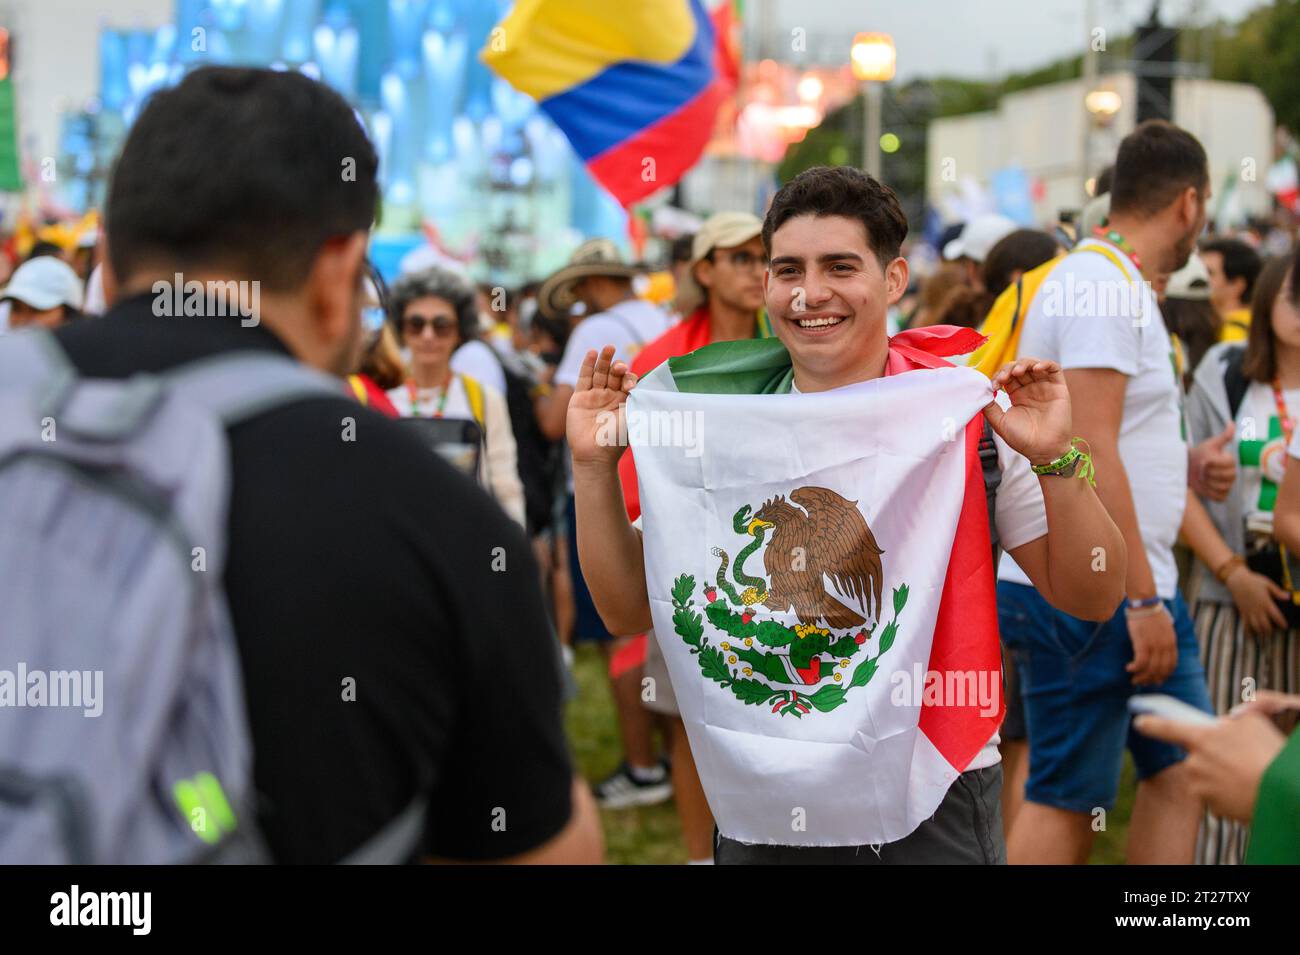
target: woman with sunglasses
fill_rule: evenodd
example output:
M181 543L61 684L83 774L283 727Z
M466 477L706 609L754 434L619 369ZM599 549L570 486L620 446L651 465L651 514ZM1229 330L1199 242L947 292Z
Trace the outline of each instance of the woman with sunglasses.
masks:
M1211 347L1197 368L1187 407L1190 444L1232 431L1226 447L1239 464L1236 478L1223 501L1189 496L1182 532L1197 558L1190 591L1196 594L1193 612L1210 695L1220 715L1265 689L1293 694L1300 691L1300 606L1294 598L1300 585L1300 564L1274 536L1274 513L1300 402L1300 286L1288 260L1271 261L1258 277L1252 302L1252 319L1247 344L1225 343ZM1198 841L1198 863L1234 863L1243 860L1247 829L1238 823L1206 815Z
M517 470L517 450L505 398L494 389L452 369L451 358L458 347L478 338L478 316L475 290L469 282L444 268L433 267L402 277L393 288L390 315L408 357L408 379L387 394L400 416L457 419L476 422L483 433L483 453L479 456L478 479L512 518L522 525L525 521L524 491Z

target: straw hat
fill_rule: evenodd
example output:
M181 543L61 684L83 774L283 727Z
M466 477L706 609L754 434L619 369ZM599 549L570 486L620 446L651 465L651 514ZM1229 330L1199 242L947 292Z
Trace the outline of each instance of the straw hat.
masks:
M538 293L538 308L550 318L567 317L576 299L573 289L578 281L591 276L605 276L630 279L639 274L641 270L624 262L616 245L608 239L599 238L586 241L574 251L568 264L547 279Z

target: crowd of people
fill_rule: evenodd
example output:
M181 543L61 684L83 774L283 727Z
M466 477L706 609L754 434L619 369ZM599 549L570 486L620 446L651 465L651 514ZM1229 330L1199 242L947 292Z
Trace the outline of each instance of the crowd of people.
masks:
M633 454L595 440L596 417L667 360L719 343L779 338L791 354L794 392L820 391L923 365L894 369L890 336L982 328L1011 366L990 372L1012 397L989 412L999 482L989 510L1002 552L996 588L1007 714L933 817L896 844L813 861L1084 862L1117 793L1126 749L1139 779L1128 839L1128 862L1300 861L1300 745L1278 727L1300 700L1300 471L1292 410L1300 407L1300 257L1271 238L1206 229L1211 187L1205 153L1192 134L1164 122L1145 123L1125 139L1080 220L1032 230L995 214L972 218L942 243L943 264L924 279L907 272L907 224L890 189L855 170L812 169L783 186L765 217L721 210L666 250L676 292L668 302L647 297L648 264L629 262L608 239L585 242L556 273L515 289L474 281L458 262L412 262L389 283L365 257L377 196L374 152L346 102L298 73L203 68L149 99L114 169L94 273L85 243L34 245L1 292L8 332L49 331L82 377L117 379L170 372L202 357L245 351L289 357L347 380L336 393L281 405L230 429L231 492L224 587L239 658L253 757L246 807L276 862L345 859L416 801L423 815L408 858L581 862L601 859L598 814L674 800L690 863L787 861L793 857L718 833L708 779L702 779L645 598L638 479ZM598 646L614 703L622 760L608 779L576 780L561 718L576 643ZM179 275L261 281L261 313L252 328L226 317L161 318L149 307L156 283ZM807 345L789 301L796 285L844 331L832 358ZM1193 724L1167 713L1132 718L1130 698L1155 692L1216 718ZM1086 463L1096 481L1058 481L1065 457ZM240 143L246 162L231 163L211 142ZM356 158L356 181L339 181L337 156ZM1072 290L1132 289L1114 299ZM340 420L354 423L354 438L339 442Z

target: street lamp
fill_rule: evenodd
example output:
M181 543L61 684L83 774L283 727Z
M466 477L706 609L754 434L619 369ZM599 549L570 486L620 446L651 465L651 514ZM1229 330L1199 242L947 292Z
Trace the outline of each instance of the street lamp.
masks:
M887 34L862 32L855 35L850 54L853 75L863 84L865 114L864 119L863 167L869 175L879 179L881 174L880 126L881 104L881 85L895 76L896 54L893 38Z

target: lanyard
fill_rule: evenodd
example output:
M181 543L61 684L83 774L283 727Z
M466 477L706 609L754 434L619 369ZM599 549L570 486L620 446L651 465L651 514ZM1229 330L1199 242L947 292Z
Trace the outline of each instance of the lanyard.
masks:
M1129 257L1137 271L1141 274L1141 264L1139 256L1125 238L1117 231L1099 226L1094 228L1094 235L1105 240L1119 249Z
M1274 378L1272 384L1273 394L1284 438L1289 447L1294 429L1294 421L1289 415L1284 394L1279 379Z
M411 416L420 417L419 389L413 379L408 379L406 385L411 406ZM450 386L450 381L447 386L441 389L437 406L431 417L439 419L443 417L449 394Z

